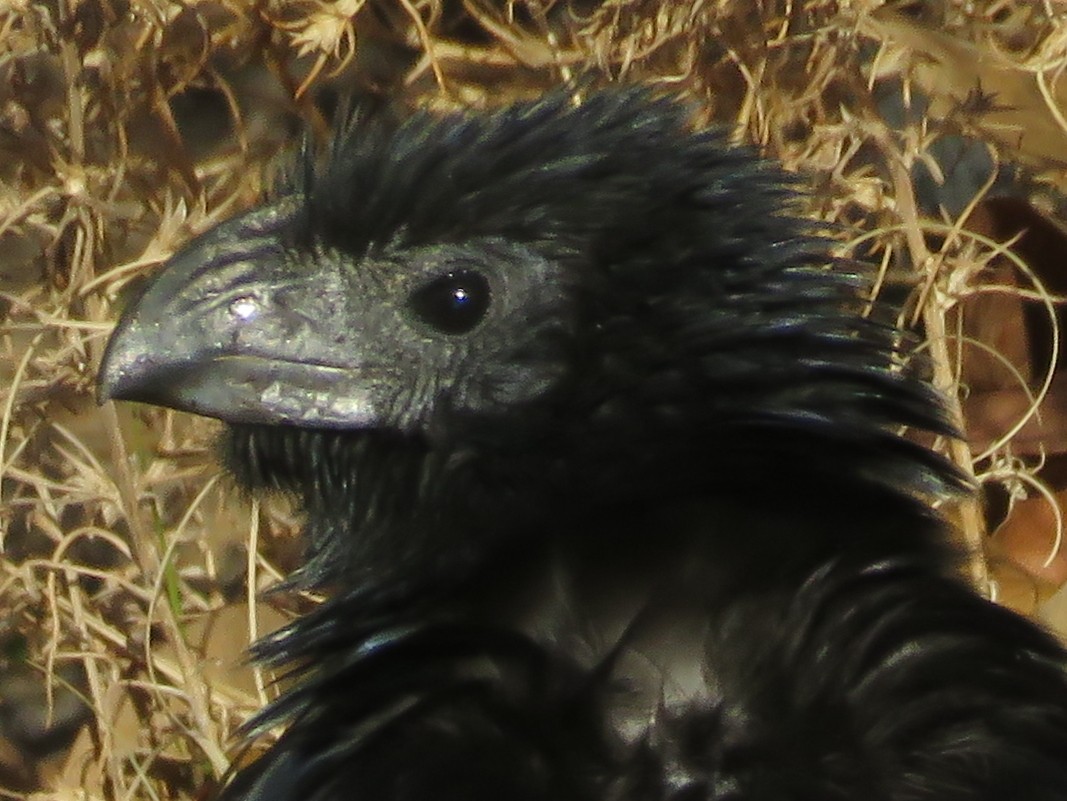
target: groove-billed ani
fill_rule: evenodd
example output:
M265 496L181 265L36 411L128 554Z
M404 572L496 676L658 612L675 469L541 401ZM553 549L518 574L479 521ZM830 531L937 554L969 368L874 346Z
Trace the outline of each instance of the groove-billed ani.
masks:
M1061 648L1035 626L977 597L954 576L958 564L933 503L965 484L941 459L899 434L903 426L951 435L938 398L913 374L894 329L864 315L867 277L857 265L832 264L826 242L790 211L793 190L784 174L712 132L691 132L683 108L635 89L597 92L576 108L562 94L488 114L417 116L398 126L359 120L338 134L322 165L306 167L274 200L202 235L171 261L121 320L101 368L101 394L187 409L229 421L224 458L240 485L297 494L307 513L308 560L292 582L332 587L334 600L254 648L264 662L296 664L303 681L249 724L253 736L285 723L280 740L228 784L225 799L481 800L486 799L1059 799L1067 797L1067 685Z

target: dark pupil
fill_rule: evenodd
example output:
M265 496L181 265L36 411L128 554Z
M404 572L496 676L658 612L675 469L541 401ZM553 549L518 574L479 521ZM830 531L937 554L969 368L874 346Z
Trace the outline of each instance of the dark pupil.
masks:
M457 271L437 278L415 291L409 299L410 307L421 319L441 332L452 334L466 333L474 328L484 316L490 304L490 287L485 277L475 271Z

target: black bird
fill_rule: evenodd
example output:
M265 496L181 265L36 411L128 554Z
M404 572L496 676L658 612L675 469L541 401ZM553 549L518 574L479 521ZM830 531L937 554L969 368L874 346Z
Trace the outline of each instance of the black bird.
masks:
M330 588L332 600L254 648L259 660L292 666L302 681L248 724L249 736L287 727L265 755L233 775L223 799L423 801L541 800L1060 799L1067 797L1067 686L1064 651L1036 626L976 596L957 576L959 561L934 505L966 484L941 458L900 434L904 426L950 436L954 430L895 329L864 313L869 277L862 266L833 262L827 242L794 212L795 186L781 171L710 131L692 131L684 107L636 88L594 92L578 106L562 93L489 113L415 116L399 124L357 119L270 201L200 236L171 260L117 325L101 369L100 394L185 409L227 420L224 460L242 487L298 495L307 515L308 560L289 583Z

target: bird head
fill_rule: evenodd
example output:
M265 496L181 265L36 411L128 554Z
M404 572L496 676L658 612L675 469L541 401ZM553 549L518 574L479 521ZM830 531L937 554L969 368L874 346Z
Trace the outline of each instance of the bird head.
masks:
M308 511L313 554L305 580L323 581L343 564L380 572L382 564L471 561L502 531L592 514L608 504L639 504L765 478L771 464L797 475L834 470L834 453L851 453L848 479L931 488L943 480L942 465L889 429L907 424L947 432L934 396L904 370L898 332L865 317L865 277L830 261L827 243L793 212L794 182L746 149L728 146L719 132L691 130L685 107L635 88L595 92L577 106L563 92L489 113L417 115L398 125L357 119L338 133L326 153L265 204L204 233L171 259L117 324L100 369L100 395L188 410L229 422L223 448L230 470L243 486L296 492Z

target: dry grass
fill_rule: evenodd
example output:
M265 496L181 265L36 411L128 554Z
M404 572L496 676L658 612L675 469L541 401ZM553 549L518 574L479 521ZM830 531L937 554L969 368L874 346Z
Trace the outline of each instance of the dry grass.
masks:
M1055 347L1058 334L1025 335L1022 311L1044 310L1055 324L1059 292L980 195L945 215L925 209L917 162L939 171L930 154L946 137L971 136L992 163L1021 165L1018 196L1055 219L1066 176L1067 10L1049 0L997 0L882 4L873 0L572 0L358 0L282 2L127 0L9 0L0 10L0 532L0 781L12 796L36 789L49 798L194 798L222 774L231 754L233 728L270 695L269 679L237 663L250 635L271 628L293 610L258 601L257 592L294 565L299 521L279 505L248 509L215 474L211 423L159 410L94 405L93 380L103 343L129 289L188 238L253 202L299 128L324 129L327 96L353 89L415 106L492 105L564 82L580 88L608 80L643 81L692 99L701 123L713 122L812 180L811 214L843 226L842 250L883 265L881 289L902 303L901 322L925 331L936 382L954 396L971 429L971 441L941 445L1004 501L997 516L973 503L959 512L963 535L982 552L990 525L1042 484L1035 476L1047 455L1066 450L1052 401L1045 428L1034 430L1033 409L1056 390L1056 359L1034 353ZM10 718L29 675L31 702L63 722L76 719L77 695L92 711L70 748L47 749ZM1010 554L993 562L995 586L1025 607L1034 593L1054 591L1039 571L998 573ZM975 400L982 390L1033 398L998 416ZM926 110L888 114L885 96L929 98ZM986 582L986 561L975 559L975 577Z

